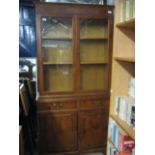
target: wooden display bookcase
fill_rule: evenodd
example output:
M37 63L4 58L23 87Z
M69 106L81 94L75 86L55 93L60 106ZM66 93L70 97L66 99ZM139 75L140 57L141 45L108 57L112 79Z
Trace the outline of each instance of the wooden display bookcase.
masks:
M40 131L39 135L40 151L41 154L55 154L60 153L65 155L70 153L73 154L80 154L86 152L103 152L105 155L108 124L108 118L110 97L112 56L113 20L113 7L111 6L91 5L47 3L37 3L35 4L36 8L37 43L38 55L38 89L39 93L37 103L38 108L39 126Z
M116 122L118 126L122 129L134 140L135 140L135 130L124 121L120 119L116 114L115 116L115 97L118 96L128 96L128 89L129 81L131 77L134 78L135 76L135 20L134 18L126 21L120 22L120 18L121 2L120 0L117 0L115 6L115 15L114 34L114 44L113 48L112 75L112 88L110 106L110 113L109 118L111 118ZM107 139L114 147L117 150L116 146L112 143L111 139ZM119 151L117 152L121 155L122 155Z

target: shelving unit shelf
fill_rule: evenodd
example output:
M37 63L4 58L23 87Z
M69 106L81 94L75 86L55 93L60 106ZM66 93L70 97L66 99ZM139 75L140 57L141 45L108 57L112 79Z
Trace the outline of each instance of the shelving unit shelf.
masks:
M115 60L121 61L134 63L135 62L135 58L123 57L115 57Z
M121 22L115 25L119 28L129 28L134 29L135 27L135 18L134 18L132 19L131 19L127 21Z
M130 139L135 140L135 129L126 122L120 118L123 118L127 120L127 121L131 123L131 112L129 115L129 111L126 107L129 105L122 105L124 104L128 104L126 100L124 98L123 104L121 105L120 101L121 100L117 101L117 97L132 98L133 100L130 102L133 109L134 109L134 101L134 97L130 94L129 87L131 80L134 81L135 75L135 24L134 11L133 14L133 18L132 16L128 17L131 19L127 20L126 15L127 12L125 12L125 18L122 14L124 10L121 9L123 9L122 4L124 5L123 1L119 0L115 1L115 10L114 37L113 52L112 73L111 95L110 104L110 111L109 118L113 120L116 124L119 127L125 132ZM112 140L108 138L108 142L112 144L115 149L118 150ZM107 146L107 155L109 155L108 152L109 152L109 148ZM115 115L118 114L120 111L122 112L121 115ZM124 154L120 154L122 153L118 151L120 155L126 155ZM126 115L123 114L126 109ZM134 126L134 120L132 117L133 124ZM133 111L132 116L134 116L134 110ZM120 105L123 106L120 108ZM124 109L121 111L120 109ZM120 21L125 20L122 22ZM131 15L130 12L129 15ZM118 104L119 106L116 105ZM110 120L109 123L110 125Z

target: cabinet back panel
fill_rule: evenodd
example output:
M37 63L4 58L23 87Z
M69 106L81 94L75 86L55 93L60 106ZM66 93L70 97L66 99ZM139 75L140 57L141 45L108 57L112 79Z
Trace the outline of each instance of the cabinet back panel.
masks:
M45 91L57 92L60 91L73 91L73 70L72 66L68 65L59 65L55 66L44 66L44 81Z
M48 62L52 64L66 64L64 63L72 64L73 62L73 57L72 46L72 42L70 41L53 41L53 40L51 41L47 40L43 42L43 60L46 64Z
M107 74L108 76L107 70L107 66L105 65L81 65L81 78L80 76L81 84L81 90L106 90L108 86L108 84L106 80L107 80Z
M83 63L98 63L96 64L101 63L108 63L108 56L107 45L106 41L81 41L80 46L80 62Z

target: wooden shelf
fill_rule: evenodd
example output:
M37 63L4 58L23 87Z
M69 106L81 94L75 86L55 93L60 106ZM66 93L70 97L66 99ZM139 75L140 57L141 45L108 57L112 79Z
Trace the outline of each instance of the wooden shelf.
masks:
M109 137L108 140L117 151L119 155L128 155L123 153L122 153L117 149L115 145Z
M114 115L110 115L111 118L116 121L117 124L128 134L131 138L135 139L135 130L131 127L124 121L119 118L118 116Z
M43 65L72 65L74 63L68 62L44 62Z
M80 64L95 64L93 65L98 64L102 64L100 65L108 64L108 62L91 62L87 61L89 62L80 62Z
M108 38L106 37L100 38L102 37L91 37L93 38L89 37L83 37L79 39L82 40L108 40ZM54 37L43 37L41 38L47 40L45 39L49 40L70 40L73 38L62 37L56 38L58 37L52 38Z
M47 40L68 40L68 41L73 39L71 38L66 38L64 37L60 38L62 37L56 38L50 38L46 37L48 38L42 37L42 39Z
M127 21L126 21L116 24L117 27L122 28L129 28L134 29L135 27L135 19L131 19Z
M128 62L134 63L135 62L135 58L122 57L115 57L114 56L115 60Z
M109 39L107 38L80 38L80 41L103 41L105 42ZM51 41L49 40L62 41L72 41L72 38L41 38L44 40L48 40ZM45 45L44 47L46 47Z
M102 40L107 41L109 39L107 38L80 38L80 40L91 40L89 41L94 40Z

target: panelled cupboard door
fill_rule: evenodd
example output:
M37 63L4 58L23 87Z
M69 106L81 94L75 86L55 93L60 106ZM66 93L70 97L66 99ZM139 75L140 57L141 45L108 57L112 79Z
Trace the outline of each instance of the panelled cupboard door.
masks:
M44 154L56 153L60 152L64 152L73 151L77 149L77 132L76 128L77 120L77 116L76 112L52 112L50 113L44 114L40 114L40 118L39 116L40 122L40 141L41 153Z
M79 117L78 115L79 121L79 146L81 151L84 150L95 148L104 147L106 146L107 130L107 124L108 118L107 120L107 115L104 114L104 110L102 109L95 109L91 110L84 110L79 112Z

